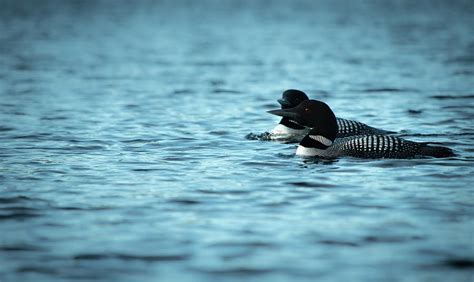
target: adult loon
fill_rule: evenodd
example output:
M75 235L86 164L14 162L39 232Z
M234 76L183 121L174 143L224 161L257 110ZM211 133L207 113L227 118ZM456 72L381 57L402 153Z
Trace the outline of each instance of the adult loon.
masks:
M419 156L446 157L454 156L453 151L449 148L437 146L431 146L426 143L419 143L388 135L363 135L340 138L336 139L338 130L338 124L335 115L328 105L323 102L315 100L305 100L295 108L268 111L269 113L295 120L299 124L312 128L308 133L301 141L297 149L296 154L302 156L313 156L325 158L334 158L340 156L349 156L363 158L413 158Z
M282 117L279 123L271 130L269 135L272 140L281 140L298 142L309 132L310 128L303 126L299 124L295 121L287 117ZM277 100L280 104L282 109L287 109L295 107L305 100L309 100L308 96L303 92L298 90L292 89L284 91L281 98Z
M357 121L340 118L335 118L338 125L337 139L338 138L356 135L371 134L388 134L393 132L378 129ZM297 141L299 141L309 132L310 128L300 125L294 120L288 117L283 117L277 126L271 130L270 135L273 139L285 139L289 137L296 137ZM289 109L297 106L304 101L309 100L308 96L303 91L292 89L290 89L283 92L282 98L277 100L281 105L281 109Z

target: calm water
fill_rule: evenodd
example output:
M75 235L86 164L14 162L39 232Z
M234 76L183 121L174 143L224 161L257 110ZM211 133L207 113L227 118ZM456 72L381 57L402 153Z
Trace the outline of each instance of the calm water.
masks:
M474 78L474 5L469 1L402 1L382 3L375 1L205 1L0 1L0 281L390 281L472 281L474 273ZM333 161L305 160L294 156L296 145L246 140L245 134L269 131L279 119L264 112L277 107L276 100L286 88L299 88L331 105L337 116L355 119L380 128L397 131L410 140L439 142L454 149L459 156L448 159L386 160L337 159Z

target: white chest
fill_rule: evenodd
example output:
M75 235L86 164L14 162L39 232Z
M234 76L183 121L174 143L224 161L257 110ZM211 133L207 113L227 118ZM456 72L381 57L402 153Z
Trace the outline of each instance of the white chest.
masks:
M310 148L299 145L296 151L296 155L306 157L318 157L333 158L338 156L337 152L331 147L328 148L323 150L324 149L319 149L310 147Z
M271 132L270 136L271 140L289 142L299 142L306 135L309 130L310 129L293 129L281 124L278 124Z
M271 130L271 134L276 135L304 135L307 133L308 129L294 129L281 124L278 124L276 127Z

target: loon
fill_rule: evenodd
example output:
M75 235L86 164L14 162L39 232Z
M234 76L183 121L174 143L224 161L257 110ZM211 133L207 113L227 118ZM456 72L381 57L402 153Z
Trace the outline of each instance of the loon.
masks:
M299 142L309 131L311 129L297 123L297 122L287 117L283 117L280 121L270 132L270 138L273 140L282 140ZM277 100L280 104L282 109L287 109L295 107L305 100L309 100L308 96L303 92L298 90L292 89L284 91L281 98Z
M301 125L294 120L288 117L283 117L277 126L271 130L270 135L272 139L276 140L281 139L285 139L289 137L296 137L296 141L300 141L310 130L310 128ZM357 135L372 134L389 134L394 132L378 129L357 121L340 118L335 118L338 125L337 139L338 138ZM294 89L288 89L282 93L282 98L277 100L281 105L281 109L289 109L297 106L304 101L309 100L308 96L302 91Z
M414 158L418 156L447 157L455 156L453 152L450 148L438 146L432 146L427 143L419 143L388 135L363 135L346 137L336 139L338 131L338 125L337 120L333 112L328 105L323 102L315 100L305 100L296 107L286 109L272 110L267 112L275 115L289 118L296 121L299 124L312 128L300 142L295 155L312 157L333 158L341 156L348 156L362 158Z

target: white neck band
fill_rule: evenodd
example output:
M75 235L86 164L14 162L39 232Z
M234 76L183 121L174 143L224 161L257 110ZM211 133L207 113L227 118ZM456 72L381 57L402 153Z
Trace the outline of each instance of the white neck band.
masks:
M329 147L330 146L334 143L329 139L323 136L319 135L309 135L310 138L323 144L324 145Z

